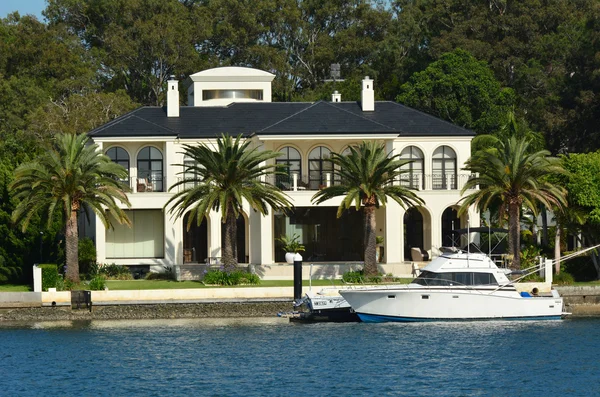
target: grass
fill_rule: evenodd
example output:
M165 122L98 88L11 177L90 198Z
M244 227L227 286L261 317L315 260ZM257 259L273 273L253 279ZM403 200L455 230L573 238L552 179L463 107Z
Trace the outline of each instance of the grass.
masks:
M262 280L259 285L223 286L224 287L211 286L207 286L197 281L183 281L179 282L167 280L107 280L106 284L110 290L144 290L167 289L184 289L207 288L230 288L275 287L293 287L293 280ZM342 287L348 285L337 279L335 280L312 280L312 287L318 287L337 286ZM0 285L0 292L26 292L31 290L29 285L8 285ZM576 282L573 286L600 286L600 281L592 281L590 282ZM399 279L396 283L407 284L412 279ZM88 289L86 284L81 284L73 289ZM309 280L303 280L303 286L309 286Z
M19 285L5 284L1 284L0 287L0 292L27 292L31 291L31 287L28 285Z

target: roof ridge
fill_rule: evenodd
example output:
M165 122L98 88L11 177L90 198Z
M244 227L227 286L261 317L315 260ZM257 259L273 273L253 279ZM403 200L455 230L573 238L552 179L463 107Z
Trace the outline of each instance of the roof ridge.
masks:
M475 134L476 133L472 130L459 125L448 121L440 117L435 116L418 109L414 108L398 102L394 101L385 101L391 103L397 106L400 106L411 111L419 113L429 118L433 119L437 121L440 121L453 127L462 129L471 133Z
M328 102L324 102L324 103L337 109L353 115L375 124L382 126L393 131L398 131L398 130L385 124L375 121L365 117L359 113L355 113L345 109L341 107L336 106L334 103ZM358 101L354 102L357 103Z
M95 128L88 133L88 135L92 135L105 129L115 124L132 117L134 113L135 113L146 107L140 107L136 109L135 109L120 116L100 126Z
M152 108L161 108L156 106L144 106L139 108L125 114L89 132L88 135L93 135L121 122L131 118L135 118L152 125L173 133L177 133L177 131L171 129L141 117L136 114L134 114L143 109Z
M254 133L264 131L281 123L282 123L287 120L315 106L320 102L323 102L321 101L317 101L295 113L288 116L278 121L259 130Z

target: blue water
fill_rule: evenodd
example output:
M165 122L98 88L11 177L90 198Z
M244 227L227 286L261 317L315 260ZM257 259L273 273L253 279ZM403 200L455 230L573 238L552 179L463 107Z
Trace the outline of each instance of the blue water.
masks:
M600 319L570 319L561 321L432 323L338 324L290 324L284 318L220 319L66 322L12 325L0 324L0 396L76 396L117 395L170 396L191 395L224 396L357 396L403 395L408 396L600 396Z

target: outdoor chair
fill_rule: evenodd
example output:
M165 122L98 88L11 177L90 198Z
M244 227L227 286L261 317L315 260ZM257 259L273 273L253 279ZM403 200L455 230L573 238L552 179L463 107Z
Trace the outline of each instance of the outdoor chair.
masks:
M428 261L429 259L429 254L418 247L411 247L411 255L412 261L417 262L421 262Z

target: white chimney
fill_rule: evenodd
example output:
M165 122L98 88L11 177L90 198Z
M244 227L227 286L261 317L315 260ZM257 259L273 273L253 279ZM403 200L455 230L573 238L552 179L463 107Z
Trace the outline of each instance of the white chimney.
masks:
M362 81L362 88L361 97L362 111L374 111L374 97L373 80L366 76Z
M336 89L332 95L332 102L337 103L341 102L341 95Z
M175 78L175 76L171 76L167 83L168 87L167 98L167 117L179 117L179 99L178 82Z

